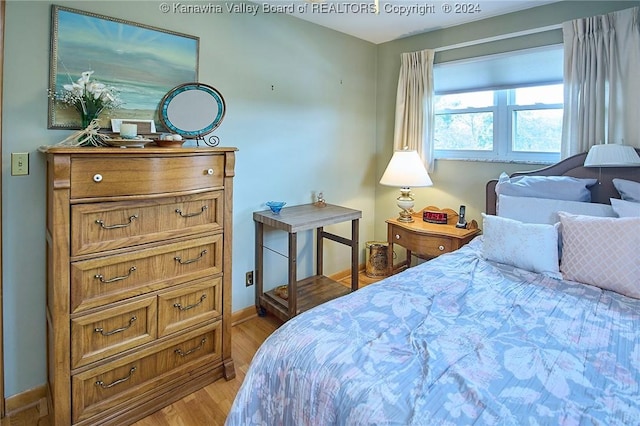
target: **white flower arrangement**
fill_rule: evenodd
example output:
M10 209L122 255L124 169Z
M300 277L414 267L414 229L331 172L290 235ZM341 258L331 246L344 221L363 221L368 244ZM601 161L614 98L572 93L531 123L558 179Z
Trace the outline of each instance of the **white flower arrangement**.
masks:
M62 93L50 92L51 98L69 106L73 106L81 115L84 127L90 123L92 119L97 118L102 111L115 108L121 105L115 89L97 81L91 81L90 78L94 71L84 71L79 79L75 82L63 85L64 90Z

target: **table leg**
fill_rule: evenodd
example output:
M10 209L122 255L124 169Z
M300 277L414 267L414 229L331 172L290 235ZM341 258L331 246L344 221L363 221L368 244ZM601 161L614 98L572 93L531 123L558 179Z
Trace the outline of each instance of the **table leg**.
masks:
M288 243L289 247L288 256L289 271L288 272L288 314L290 319L297 315L297 233L289 233Z
M358 266L359 230L359 219L354 219L352 220L352 224L351 253L351 290L354 291L358 289Z
M323 227L318 227L316 230L316 275L323 275L323 248L324 244Z
M264 233L263 235L264 225L260 222L255 222L255 265L254 269L255 291L255 303L258 315L263 317L266 313L265 310L260 303L260 299L263 294L263 265L264 259L263 255L264 239Z
M394 249L394 245L392 231L392 226L389 224L387 224L388 231L387 232L388 251L387 254L388 259L387 272L387 276L393 275L394 267L394 255L393 257Z

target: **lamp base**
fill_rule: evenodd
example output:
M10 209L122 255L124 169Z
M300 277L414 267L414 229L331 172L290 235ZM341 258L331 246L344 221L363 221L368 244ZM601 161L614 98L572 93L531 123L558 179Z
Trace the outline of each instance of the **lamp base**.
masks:
M412 215L413 208L415 204L414 200L411 196L410 188L406 187L400 188L401 195L397 199L397 205L401 210L398 218L397 219L399 222L408 223L414 222Z
M399 213L399 217L397 219L398 222L409 223L414 222L414 220L412 216L411 217L411 212L404 210Z

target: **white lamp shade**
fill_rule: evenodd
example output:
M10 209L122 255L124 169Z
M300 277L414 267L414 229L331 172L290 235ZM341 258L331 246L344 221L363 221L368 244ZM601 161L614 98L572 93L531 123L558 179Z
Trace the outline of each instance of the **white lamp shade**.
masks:
M591 146L584 163L584 167L640 167L640 157L632 146L625 145L610 143L612 144L602 144Z
M403 151L395 151L380 181L382 185L401 187L421 187L432 186L432 182L422 160L416 151L403 150Z

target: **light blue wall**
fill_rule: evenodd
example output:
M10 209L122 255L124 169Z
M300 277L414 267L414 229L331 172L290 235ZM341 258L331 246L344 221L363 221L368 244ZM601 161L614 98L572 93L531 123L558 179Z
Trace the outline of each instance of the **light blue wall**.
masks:
M219 89L227 103L227 113L217 133L223 145L238 147L234 193L233 260L233 311L254 305L254 288L244 286L244 273L254 269L253 226L252 211L265 209L264 202L270 199L285 200L291 205L312 202L312 191L323 190L327 202L363 210L360 231L362 241L373 238L375 175L375 45L284 15L268 14L163 14L157 9L160 2L140 1L71 1L56 4L198 36L200 40L199 80ZM8 397L45 384L45 164L37 149L40 145L55 144L68 136L69 131L47 129L47 92L49 61L50 1L9 1L6 6L6 31L3 120L4 325L5 390ZM18 177L10 175L10 152L30 152L30 175ZM328 274L349 268L348 257L328 243L325 259ZM304 251L300 275L311 269L313 244L304 244L305 235L301 235ZM335 225L334 232L343 232L351 229Z

